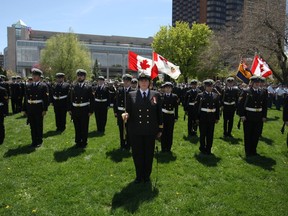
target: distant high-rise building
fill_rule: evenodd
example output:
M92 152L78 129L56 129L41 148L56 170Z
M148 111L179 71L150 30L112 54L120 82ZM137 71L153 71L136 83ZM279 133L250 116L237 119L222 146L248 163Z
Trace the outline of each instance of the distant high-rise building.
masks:
M244 0L173 0L172 11L172 23L174 26L176 21L182 21L189 22L192 26L193 22L200 23L205 23L209 26L214 30L219 29L224 26L230 21L237 19L242 12L244 3Z

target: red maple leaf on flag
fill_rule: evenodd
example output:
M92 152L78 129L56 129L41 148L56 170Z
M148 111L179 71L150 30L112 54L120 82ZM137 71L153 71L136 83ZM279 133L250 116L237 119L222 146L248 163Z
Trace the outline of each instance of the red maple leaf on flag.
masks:
M143 70L145 70L151 66L149 65L147 60L142 60L144 61L140 62L140 65Z
M260 64L260 71L263 72L264 72L264 65L262 64Z
M168 60L161 56L159 56L160 60L164 61L167 65Z

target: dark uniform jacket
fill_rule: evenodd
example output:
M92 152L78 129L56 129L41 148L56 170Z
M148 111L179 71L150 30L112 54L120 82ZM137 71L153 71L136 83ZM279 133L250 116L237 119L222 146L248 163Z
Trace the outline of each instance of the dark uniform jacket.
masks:
M4 87L2 88L6 89L8 96L10 96L10 88L8 83L4 81L2 82L0 82L0 87Z
M133 91L129 93L127 100L127 111L129 115L128 123L128 127L130 134L145 135L155 135L162 130L158 128L163 127L162 106L160 95L157 91L149 90L149 91L146 101L143 100L140 90L136 90L138 91Z
M110 104L109 95L109 91L108 87L104 86L103 87L97 86L95 86L93 90L94 92L95 101L97 102L97 100L108 100L104 103L107 105L107 108ZM103 103L105 102L100 102Z
M11 98L15 99L17 98L21 98L22 95L23 97L23 92L21 91L23 91L21 87L20 83L14 82L16 83L12 83L10 84Z
M54 106L63 106L63 108L66 108L68 104L67 103L68 96L70 88L70 84L65 82L61 83L56 83L52 88L52 95L51 99L53 103Z
M284 98L283 111L283 121L286 122L288 121L288 94L286 94Z
M197 119L201 121L212 122L214 122L220 118L220 105L219 96L217 93L213 92L212 91L210 95L208 92L205 91L199 94L198 93L197 102L198 117Z
M238 114L240 117L244 116L250 121L262 121L262 118L266 118L267 116L267 94L264 90L255 91L252 87L247 89L243 90L239 98L238 107Z
M221 105L225 107L225 109L229 109L234 110L238 107L237 106L239 95L240 93L238 88L236 87L232 87L230 88L226 88L221 92L223 93L221 99Z
M119 88L117 92L116 93L114 103L114 108L113 106L114 112L115 114L119 112L122 113L123 113L126 108L125 100L127 100L128 94L129 92L133 91L131 87L129 87L128 92L123 88ZM126 98L125 95L125 91L126 93Z
M0 113L4 115L7 115L8 113L8 94L6 89L2 87L0 87Z
M174 111L175 120L176 119L178 119L178 96L175 94L169 94L169 96L168 96L165 94L163 94L162 99L163 97L162 104L162 112L164 108L164 114L166 109L167 112L168 111Z
M87 106L89 107L89 113L93 113L95 104L93 93L92 91L92 87L86 83L84 83L82 87L77 83L71 87L68 98L68 111L73 111L79 105L85 103L91 103ZM73 106L73 102L75 105L77 106Z
M183 105L185 113L186 112L195 112L196 115L198 113L196 112L195 111L196 104L197 102L197 97L199 93L201 93L200 89L196 88L197 89L191 89L186 93Z
M29 83L26 87L26 90L24 104L23 109L24 111L33 112L35 108L36 109L40 111L47 111L49 103L49 95L47 85L41 82L36 83L38 84L33 83ZM39 101L42 100L42 103L36 103L36 101Z

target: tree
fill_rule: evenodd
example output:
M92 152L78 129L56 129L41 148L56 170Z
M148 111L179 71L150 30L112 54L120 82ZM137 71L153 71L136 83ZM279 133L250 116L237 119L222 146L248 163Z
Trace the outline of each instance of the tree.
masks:
M98 61L96 58L95 60L92 72L94 79L94 80L101 75L101 71L99 67Z
M242 17L237 22L232 24L219 34L218 40L223 41L223 53L227 60L231 62L231 57L238 59L239 64L239 57L241 56L253 58L254 54L257 53L261 55L269 64L274 73L273 74L278 81L288 83L288 63L285 48L288 44L288 39L287 16L285 16L286 0L277 0L273 1L267 0L255 0L253 1L248 1Z
M76 70L80 68L85 69L90 76L91 74L91 61L90 54L86 47L79 42L77 36L71 32L66 34L59 34L54 36L47 40L47 43L45 48L41 54L41 58L40 63L41 67L46 75L54 77L56 73L61 72L66 74L66 78L73 81L76 76Z
M210 42L210 39L213 34L212 30L205 24L198 24L194 23L190 28L189 23L185 22L176 22L175 26L162 26L155 36L152 44L152 48L158 53L165 57L165 58L179 66L183 77L187 83L189 77L197 77L197 71L196 69L199 64L199 57L202 52L207 48Z

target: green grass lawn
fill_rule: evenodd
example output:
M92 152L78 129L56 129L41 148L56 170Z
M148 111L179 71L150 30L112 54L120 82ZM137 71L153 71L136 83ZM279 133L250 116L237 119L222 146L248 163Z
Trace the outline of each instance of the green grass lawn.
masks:
M282 135L280 131L282 124L282 113L275 110L269 110L269 120L264 127L263 137L259 143L258 150L261 156L246 160L244 155L243 138L243 131L236 128L238 116L235 120L234 139L222 139L222 119L216 126L212 151L215 156L203 156L199 154L199 143L197 138L191 139L186 137L187 123L183 121L183 113L180 107L179 120L176 124L174 135L173 154L159 154L158 167L155 158L153 166L152 184L132 184L135 177L134 165L130 153L119 151L118 129L111 108L109 112L108 121L105 136L97 136L95 119L94 114L90 119L90 131L87 149L74 149L74 126L67 117L67 130L60 135L54 133L55 127L53 109L51 106L44 121L44 141L43 146L35 150L29 147L31 142L29 126L26 125L26 119L19 114L5 118L6 132L6 139L0 149L1 176L0 181L0 215L70 215L129 215L133 213L137 215L209 215L266 215L288 215L288 152L286 144L286 135ZM157 176L158 180L155 188Z

